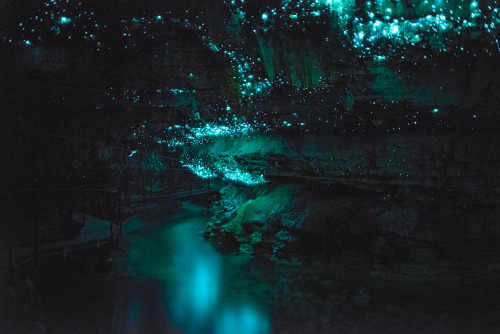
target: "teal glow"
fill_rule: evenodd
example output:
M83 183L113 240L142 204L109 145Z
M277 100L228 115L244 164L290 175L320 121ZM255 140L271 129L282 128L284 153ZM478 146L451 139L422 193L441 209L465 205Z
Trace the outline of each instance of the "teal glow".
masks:
M420 35L425 34L434 36L433 48L444 51L445 45L443 34L452 28L452 24L445 15L427 15L427 17L410 20L404 20L392 19L391 22L384 22L379 20L363 22L358 23L355 28L357 32L358 39L355 36L353 46L361 50L366 50L367 47L372 48L382 39L388 39L397 45L412 44L418 43L422 41ZM365 38L359 38L360 34Z
M196 175L201 178L206 179L218 177L220 175L227 181L244 184L249 186L262 184L266 182L263 175L254 175L235 167L229 167L223 163L218 161L211 164L215 166L209 168L207 163L200 160L193 160L186 157L181 162L182 166L189 168ZM226 163L234 164L234 161L230 161Z
M165 169L164 164L161 158L157 155L153 153L147 159L142 162L142 166L143 170L155 171L161 171Z
M474 0L462 0L458 2L430 0L403 1L375 0L366 2L351 0L287 0L266 3L259 12L244 13L247 7L242 0L225 0L233 19L225 24L235 38L230 41L209 31L202 17L181 18L172 13L126 21L127 31L121 32L128 38L140 27L148 38L166 22L173 22L194 32L203 44L231 64L232 71L228 76L230 91L208 108L221 116L205 122L196 108L200 98L187 85L179 89L164 86L151 92L142 92L141 87L127 91L126 99L168 111L167 107L174 107L186 112L189 125L172 125L163 131L152 128L133 133L139 148L150 142L186 149L191 155L183 164L202 178L222 177L230 181L255 184L265 181L261 174L265 170L245 170L244 163L224 157L210 157L211 151L196 156L199 146L213 142L215 138L229 137L216 142L221 145L231 142L231 138L260 131L259 116L268 117L273 110L257 110L275 88L286 87L292 91L289 96L332 92L331 70L321 70L328 59L322 60L316 51L304 52L299 58L290 52L285 56L278 40L293 38L298 31L306 39L317 31L322 43L344 50L364 64L369 64L369 69L374 78L371 89L383 95L389 103L397 103L416 96L414 100L428 106L453 105L428 99L426 92L415 92L407 82L406 73L395 71L395 62L418 68L421 64L440 66L436 56L443 52L456 56L476 57L494 50L489 47L498 44L498 28L500 24L500 12L497 7L488 9ZM340 128L343 114L337 110L339 117L313 119L320 106L312 106L310 111L305 110L299 117L289 115L272 117L270 129L284 128L290 130L313 131L314 121L329 123ZM356 106L354 94L345 91L339 95L339 105L349 110ZM203 80L205 74L187 67L181 76ZM412 126L423 123L417 116L407 114L408 119L405 125ZM479 44L488 39L481 51L467 42L471 37ZM246 113L249 103L255 103L256 116ZM234 115L243 115L249 118L236 124ZM439 108L429 109L426 115L439 113ZM360 121L355 131L363 131L364 121ZM389 132L398 131L403 127L396 126L385 130ZM435 121L444 122L439 116L433 115ZM149 98L155 91L162 96ZM247 32L254 34L249 43ZM23 37L35 40L31 34ZM374 120L378 128L382 121ZM188 85L196 84L192 79ZM26 28L26 23L18 28ZM417 53L418 57L408 57ZM22 45L23 38L17 41Z
M252 125L246 122L243 122L230 125L224 125L211 123L207 123L204 127L192 128L191 131L192 139L200 139L208 137L236 136L246 135L254 131Z
M219 276L217 270L212 269L212 261L207 261L207 259L199 259L199 261L194 263L191 274L189 276L187 282L189 291L192 295L191 300L196 301L193 305L194 312L199 318L209 313L213 309L218 297Z
M62 25L66 24L71 22L71 19L67 17L63 16L64 17L60 17L59 22Z
M231 57L234 69L237 74L236 78L239 85L242 97L247 98L251 98L255 96L261 96L267 94L271 84L267 78L261 79L255 77L253 73L253 66L254 62L248 57L242 57L237 54L233 52L226 52L227 55Z
M255 176L247 172L232 168L222 167L223 177L228 180L233 182L242 183L246 185L254 185L261 184L266 182L263 175L259 175Z
M134 156L138 151L137 150L133 150L129 156L130 157Z
M352 16L353 11L356 5L355 0L320 0L321 3L325 8L327 12L333 12L337 15L338 19L339 26L342 28L346 27L348 23Z
M213 178L217 177L217 174L207 167L206 167L201 164L194 165L192 164L183 164L183 166L187 167L196 175L201 178L206 179Z
M262 288L255 285L261 282L248 277L249 257L222 255L201 235L210 219L205 215L205 208L184 201L179 212L166 218L147 218L141 215L129 218L129 226L155 226L131 238L127 260L130 273L142 281L138 289L125 289L117 304L116 318L121 320L119 333L166 333L177 332L189 334L207 333L222 334L269 334L272 330L267 308L263 304ZM161 324L169 326L162 329Z
M232 334L236 333L241 334L263 334L270 333L270 325L267 317L259 313L256 308L250 307L247 305L235 306L225 309L216 324L215 334Z
M215 43L210 42L209 44L208 42L208 45L209 49L215 52L219 52L220 50Z
M183 323L187 328L191 328L186 332L193 333L203 332L200 327L209 320L210 316L216 311L217 304L220 298L221 280L221 262L219 256L215 252L208 244L204 243L202 238L194 231L191 223L182 222L171 228L171 233L177 237L171 240L171 247L175 254L170 265L177 270L164 273L167 281L174 275L177 283L176 288L168 302L170 303L173 320L177 323Z
M487 2L492 5L479 6L478 0L431 0L399 1L378 0L363 2L352 0L283 0L274 8L268 6L259 16L267 25L280 24L286 21L286 25L300 25L305 22L310 22L311 16L316 24L331 24L331 28L344 35L350 45L342 45L346 47L354 46L363 55L381 54L385 52L392 53L397 49L401 51L407 46L429 47L438 51L456 51L468 46L461 43L461 37L471 32L483 31L489 35L489 43L500 52L500 43L497 38L500 21L498 1ZM96 50L101 50L102 45L97 35L102 23L98 22L94 12L83 10L81 2L77 2L61 1L45 0L45 9L39 11L38 15L30 17L29 21L35 23L35 28L46 29L45 20L56 20L59 26L74 22L67 16L61 16L70 13L78 13L78 19L74 24L74 28L83 28L83 33L79 36L66 36L67 38L78 37L88 41L92 40ZM172 17L178 23L199 33L199 37L216 52L223 50L236 62L239 55L233 46L217 40L207 32L205 23L195 19L183 19ZM233 1L226 0L236 18L235 25L243 25L251 23L244 11L245 0ZM135 17L125 22L135 26L141 25L145 28L149 25L162 23L171 12L164 15L155 15L151 17ZM40 37L39 31L31 29L32 24L27 22L19 22L19 31L23 34L15 42L21 44L26 40ZM249 98L258 91L265 91L262 86L253 91L243 91L244 98ZM2 38L10 43L13 35ZM57 27L48 27L58 34ZM125 36L130 36L130 31L124 31ZM486 48L487 53L491 52L490 48ZM359 38L361 31L363 38Z

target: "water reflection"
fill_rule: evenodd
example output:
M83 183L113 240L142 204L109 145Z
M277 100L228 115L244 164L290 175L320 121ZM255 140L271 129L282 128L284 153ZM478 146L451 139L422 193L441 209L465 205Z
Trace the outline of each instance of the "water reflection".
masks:
M176 275L176 286L169 285L166 289L172 289L171 298L168 302L171 313L175 322L181 324L191 332L195 332L202 329L214 315L219 297L220 283L220 272L221 268L219 255L198 235L196 228L198 225L187 221L168 230L173 246L172 252L173 262L172 266Z
M215 330L215 334L232 334L236 333L243 334L252 334L269 333L270 329L268 320L265 315L259 312L257 308L252 307L248 304L243 304L243 305L226 308L218 315Z
M128 269L131 274L131 279L121 290L117 299L113 324L115 333L132 333L151 332L172 333L176 332L187 333L206 333L227 334L231 333L250 334L264 334L270 332L269 320L257 302L245 296L252 295L244 288L235 292L233 287L226 285L235 280L246 280L241 271L241 262L230 261L215 251L210 244L200 235L207 220L203 216L203 208L190 204L184 203L182 212L166 221L149 222L145 218L143 232L147 225L157 225L144 233L130 236L125 246L128 250ZM251 285L237 284L242 287Z

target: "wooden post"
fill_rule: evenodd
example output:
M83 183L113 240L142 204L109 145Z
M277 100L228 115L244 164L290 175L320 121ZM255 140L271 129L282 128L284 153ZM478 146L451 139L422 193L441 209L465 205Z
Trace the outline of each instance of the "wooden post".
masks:
M82 192L82 223L84 227L85 225L86 216L85 207L86 199L85 194L85 190L83 187Z
M141 173L142 178L142 182L143 198L143 205L147 204L146 203L146 197L145 180L144 173Z
M118 221L121 222L122 218L121 205L122 207L122 195L121 190L118 190L118 203L117 201L116 206L118 209Z
M113 195L113 191L111 188L110 193L110 243L112 249L113 247L113 227L114 209Z
M85 184L86 180L85 178L87 174L87 169L88 165L87 160L87 153L88 152L84 151L83 164L82 187L83 203L82 217L82 221L84 227L85 226L86 216L86 210L85 206L86 202L86 195L85 188L86 188Z
M121 203L121 191L119 191L119 195L118 208L118 216L119 232L119 236L123 235L122 234L123 226L122 218Z
M193 191L192 186L192 179L190 179L189 184L189 200L191 200L192 194L192 189Z
M153 188L152 179L152 171L149 171L149 177L150 193L150 199L152 199Z
M34 233L33 238L34 236L33 257L33 268L35 268L37 263L38 253L38 239L39 219L40 212L39 205L39 198L38 187L36 187L35 196L35 205L34 212L35 210L34 225Z
M129 183L129 174L128 167L125 173L125 195L126 203L129 204L129 193L128 189Z
M72 203L73 197L73 193L70 189L69 198L69 216L71 221L73 217L73 207Z
M14 216L12 212L12 192L9 192L9 210L10 214L7 218L8 222L7 226L8 232L8 236L9 258L9 265L10 273L14 275L14 259L13 240L13 236L12 221L14 220Z

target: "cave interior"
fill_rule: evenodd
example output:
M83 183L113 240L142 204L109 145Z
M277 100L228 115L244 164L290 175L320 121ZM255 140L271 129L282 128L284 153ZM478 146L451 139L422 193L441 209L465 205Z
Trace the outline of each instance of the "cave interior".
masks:
M500 329L500 6L497 0L124 0L3 0L0 4L0 142L0 333L490 333ZM195 267L177 267L179 261Z

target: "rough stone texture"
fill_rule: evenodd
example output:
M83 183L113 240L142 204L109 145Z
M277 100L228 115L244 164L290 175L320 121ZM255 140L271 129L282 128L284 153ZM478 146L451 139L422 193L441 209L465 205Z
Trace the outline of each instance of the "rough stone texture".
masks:
M408 189L402 194L391 196L377 192L366 193L350 186L307 184L302 183L284 187L280 186L246 201L231 215L220 206L216 222L211 226L209 235L215 239L222 234L228 239L232 234L241 245L240 250L267 254L281 257L298 259L309 256L320 257L329 256L340 261L347 253L355 253L359 256L371 258L372 275L377 275L429 280L455 279L460 277L481 278L500 269L500 262L497 254L500 249L500 240L486 231L484 227L488 224L487 212L496 212L496 205L457 206L455 193L451 191L436 192L429 198L426 190ZM277 200L282 204L273 211L273 204ZM227 189L221 202L228 200ZM226 215L224 219L219 218L223 211ZM290 195L284 195L282 191L289 191ZM276 209L280 215L275 215Z
M464 191L486 192L495 190L499 175L497 169L500 158L500 148L497 133L486 133L472 136L460 133L424 135L415 134L375 136L351 136L347 137L323 134L285 135L281 138L273 135L261 135L232 139L221 139L193 149L198 154L205 154L229 161L232 156L236 166L238 161L268 176L282 178L286 176L306 179L310 177L320 181L328 182L329 178L335 178L337 182L354 184L358 182L360 187L376 189L379 182L403 186L420 186L440 189L447 188L465 189Z
M3 44L0 48L0 71L4 85L0 95L3 112L1 138L2 184L10 188L40 186L53 186L83 178L109 179L128 155L131 131L147 121L152 134L172 125L242 116L267 124L273 131L240 138L224 138L186 151L266 176L268 188L245 189L238 187L224 189L221 202L214 207L215 221L208 231L215 237L244 245L242 250L285 253L289 243L304 251L339 255L354 251L369 257L375 274L391 273L420 276L458 272L480 273L495 270L500 233L499 190L500 142L497 130L500 86L499 57L471 56L483 47L468 36L464 36L472 55L458 58L448 53L424 58L424 51L410 50L405 61L395 59L382 63L356 56L341 46L343 41L330 26L306 25L300 28L262 27L255 19L268 4L262 1L245 4L251 22L243 28L221 1L146 1L130 0L120 3L120 9L105 18L111 27L104 38L109 50L95 53L90 44L79 39L70 42L54 39L28 48ZM235 64L221 52L212 51L203 37L237 46L241 55L262 58L255 66L256 76L266 77L273 83L267 95L251 99L242 98ZM123 18L129 19L139 13L153 14L164 10L173 14L161 28L154 27L145 38L138 24L132 25L126 40L119 28ZM28 1L1 3L5 25L16 23ZM201 36L194 28L183 25L184 19L198 16L207 26L209 36ZM303 128L282 128L283 121L308 124ZM166 154L153 140L139 144ZM135 102L132 91L147 92ZM103 1L88 1L102 10ZM227 104L232 104L231 114L223 112ZM172 95L174 89L184 90Z
M497 187L499 151L495 134L483 134L464 139L456 135L433 135L432 140L419 136L392 136L350 139L311 135L292 138L257 138L251 146L241 139L203 147L210 154L231 156L252 166L274 181L267 192L252 193L245 199L233 202L237 209L225 210L232 227L239 226L236 240L246 245L251 234L257 228L263 235L261 243L273 244L262 249L282 254L311 254L341 257L343 253L354 252L372 258L372 275L391 275L432 280L465 277L482 277L499 269L498 207L500 200ZM229 202L238 194L250 194L243 188L228 188L223 193L223 199ZM251 247L244 246L246 252L260 247L253 241ZM218 225L214 225L211 234L216 235ZM264 201L267 206L258 206L259 201ZM279 201L278 210L272 205ZM279 193L285 190L291 194ZM276 219L274 212L280 213Z

